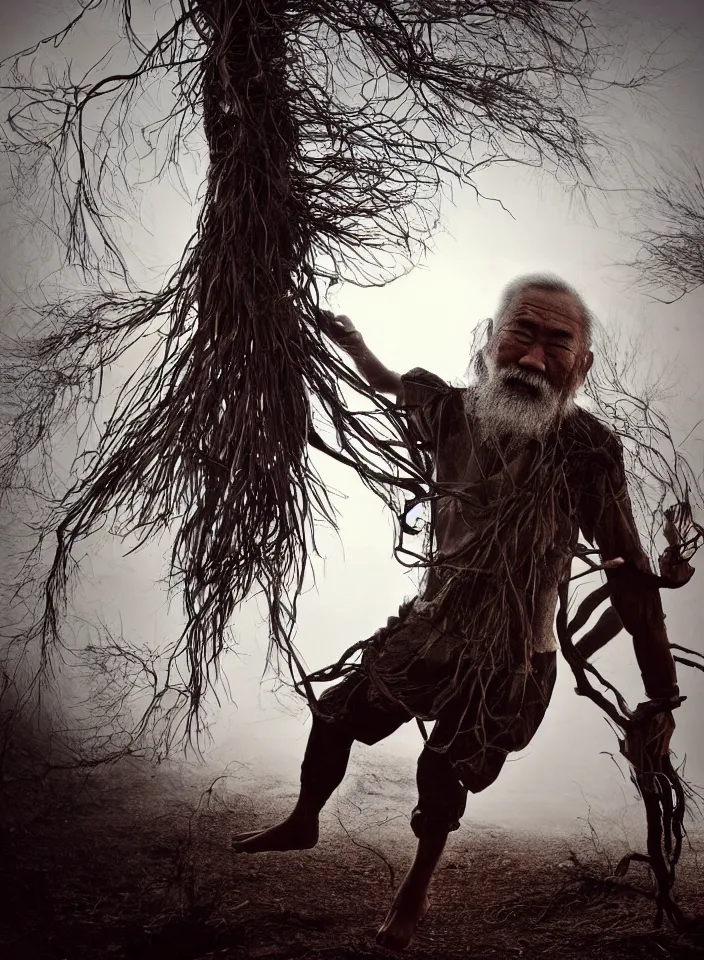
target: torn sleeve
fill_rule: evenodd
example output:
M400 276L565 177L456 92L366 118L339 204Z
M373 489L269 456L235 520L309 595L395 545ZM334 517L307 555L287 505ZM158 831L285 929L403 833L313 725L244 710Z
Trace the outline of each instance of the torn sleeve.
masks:
M401 376L402 388L398 398L398 404L406 410L412 441L432 453L436 446L442 401L452 389L449 384L434 374L422 368L415 368Z

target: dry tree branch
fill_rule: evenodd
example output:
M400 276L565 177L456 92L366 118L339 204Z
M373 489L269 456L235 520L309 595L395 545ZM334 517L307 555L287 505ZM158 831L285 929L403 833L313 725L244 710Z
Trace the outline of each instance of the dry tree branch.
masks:
M663 173L647 190L648 198L635 213L643 227L631 237L640 246L635 260L626 265L635 271L641 286L650 291L672 291L677 299L704 285L704 180L701 166L695 157L679 150L677 167Z
M656 886L656 910L655 925L659 928L665 915L675 928L682 931L686 926L687 920L671 896L685 832L684 819L687 809L687 801L695 799L695 792L673 765L668 745L653 735L652 722L659 712L671 709L654 701L639 705L635 710L629 708L623 696L597 672L587 659L621 631L621 622L611 607L603 613L596 626L575 643L572 639L607 596L602 586L584 599L573 618L568 621L568 585L561 587L557 623L557 634L562 652L569 664L577 682L576 692L596 703L622 733L624 739L619 739L620 751L630 763L632 780L644 803L647 827L647 854L632 853L622 858L614 872L614 876L625 876L631 861L645 862L651 867ZM615 695L617 705L613 704L589 679L589 674ZM677 661L694 666L698 664L676 657ZM682 649L679 645L671 643L672 649Z
M336 819L350 841L356 846L373 854L381 860L386 867L389 873L389 883L392 891L395 885L395 870L392 863L376 848L369 844L364 843L353 837L345 825L340 816L336 814Z
M659 587L679 588L687 582L694 572L689 562L704 541L704 528L693 519L692 499L700 510L702 505L701 477L694 472L684 453L676 446L665 417L657 410L656 385L638 390L628 377L632 356L610 343L602 343L597 366L587 384L587 395L599 414L614 428L622 444L631 495L643 525L648 529L651 560L657 558L661 576L647 575ZM631 854L619 863L615 875L624 875L633 859L649 863L656 884L656 927L665 915L678 930L688 922L670 895L685 833L684 822L687 801L695 798L695 792L673 765L668 745L651 736L653 718L661 708L654 702L631 709L617 689L602 677L587 660L619 633L623 627L617 612L608 605L592 628L575 641L575 637L610 594L605 583L585 598L568 621L569 596L567 583L562 587L556 627L561 649L577 680L577 693L594 701L622 734L619 747L631 766L631 778L645 804L648 854ZM660 555L654 538L661 530L668 545ZM616 705L593 684L592 678L615 697ZM674 655L677 662L699 668L698 662ZM580 560L587 560L585 547L576 551ZM683 649L678 644L670 643L672 650ZM697 657L698 651L682 650Z
M622 339L601 328L593 367L585 385L585 394L595 414L614 430L621 442L634 512L640 529L647 534L645 545L653 562L661 553L655 542L659 532L666 532L668 517L667 500L671 505L680 504L687 514L681 517L683 543L681 547L683 560L690 561L703 530L693 519L691 509L702 507L702 475L695 472L681 444L677 444L659 403L662 390L660 375L650 384L635 383L634 370L643 366L642 346L625 344Z

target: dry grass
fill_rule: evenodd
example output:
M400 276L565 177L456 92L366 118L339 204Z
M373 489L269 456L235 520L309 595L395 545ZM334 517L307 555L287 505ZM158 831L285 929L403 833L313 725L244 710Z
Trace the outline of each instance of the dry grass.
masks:
M333 809L324 821L320 845L310 852L235 857L229 851L229 834L268 823L280 815L291 800L269 801L254 782L236 788L225 779L212 785L191 772L127 764L49 781L8 777L4 794L2 866L5 910L0 916L0 956L12 960L120 958L184 960L384 957L390 955L373 942L390 900L392 875L399 882L412 857L412 834L400 820L363 833ZM678 936L668 929L652 932L653 905L646 867L636 863L625 879L611 876L619 852L584 835L571 841L480 828L467 823L451 838L435 882L433 906L407 956L415 958L626 958L692 958L704 955L704 929ZM686 853L677 886L680 905L688 916L702 914L701 874L695 852Z

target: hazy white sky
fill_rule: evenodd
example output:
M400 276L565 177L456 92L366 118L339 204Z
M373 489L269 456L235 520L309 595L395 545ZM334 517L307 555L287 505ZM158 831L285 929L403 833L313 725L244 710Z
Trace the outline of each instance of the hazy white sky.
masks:
M630 286L630 275L613 265L634 253L623 235L629 224L618 195L609 208L595 200L593 221L551 181L520 168L490 171L479 183L485 194L500 197L513 216L467 191L456 194L454 207L445 207L445 232L436 239L434 253L409 276L382 290L338 289L329 305L353 318L378 356L399 372L421 364L449 380L462 379L468 362L468 347L472 326L492 313L502 287L516 275L539 270L557 273L579 288L605 326L630 331L642 347L644 360L669 366L675 393L668 411L685 431L704 415L701 373L704 361L702 291L668 307L650 300ZM324 474L343 495L340 538L321 536L325 561L316 565L317 583L301 599L298 644L311 668L333 660L346 647L377 629L414 588L414 582L392 559L392 523L379 504L355 479L332 463ZM619 800L622 780L612 762L599 751L615 751L617 741L596 706L575 696L568 666L561 662L558 684L548 716L524 758L510 764L488 794L470 801L467 817L548 824L586 813L583 791L599 806ZM238 708L222 707L214 726L213 762L234 759L248 762L253 772L277 773L294 784L308 731L307 710L296 702L277 703L268 684L260 688L267 632L253 604L236 621L241 659L231 658L227 671ZM621 117L623 140L633 139L639 162L648 167L656 156L667 160L673 145L685 144L702 155L704 128L699 100L704 84L704 17L698 0L670 2L664 12L655 0L620 0L618 8L638 14L641 30L649 15L682 32L669 41L675 51L688 55L688 64L666 83L646 113ZM174 636L181 617L176 603L169 613L165 595L154 583L163 572L157 547L123 559L119 542L109 542L91 558L79 605L85 612L99 610L114 623L119 617L127 634L152 644ZM192 226L193 211L167 187L146 195L140 214L154 239L135 227L135 241L152 267L176 261ZM11 26L0 42L2 55L24 44L49 27L63 5L4 2L2 24ZM699 572L689 588L664 595L671 639L697 647L704 608ZM704 677L680 667L681 688L693 698L678 714L677 753L690 752L689 773L704 782L704 753L698 747L695 699L704 697ZM599 667L618 682L635 704L643 694L628 635L623 634L598 659ZM386 757L399 756L407 766L422 746L416 726L411 724L378 747L357 747L382 775ZM699 431L688 447L699 470L704 463ZM3 276L21 277L21 261L6 256ZM409 813L416 799L411 789L407 804Z

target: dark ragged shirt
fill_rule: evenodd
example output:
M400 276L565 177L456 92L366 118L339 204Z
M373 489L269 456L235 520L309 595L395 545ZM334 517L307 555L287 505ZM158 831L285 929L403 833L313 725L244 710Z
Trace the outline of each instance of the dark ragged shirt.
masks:
M675 664L669 647L659 589L638 574L652 569L640 539L631 507L621 444L616 434L585 409L577 408L561 422L558 434L561 449L565 450L565 473L569 476L572 532L555 546L559 582L570 576L568 541L575 542L577 530L599 550L603 562L620 557L626 563L606 571L613 606L633 640L635 653L648 697L669 697L677 693ZM403 376L399 403L408 410L413 440L432 454L437 482L447 490L477 483L477 472L481 473L471 415L465 403L466 391L452 387L429 372L418 367ZM472 529L471 511L450 493L434 504L435 545L438 556L463 554L466 563L471 563L471 538L478 533ZM553 628L557 601L556 579L547 577L537 599L535 624L536 651L555 649ZM505 469L521 472L520 457ZM495 482L495 478L487 477L487 483Z

